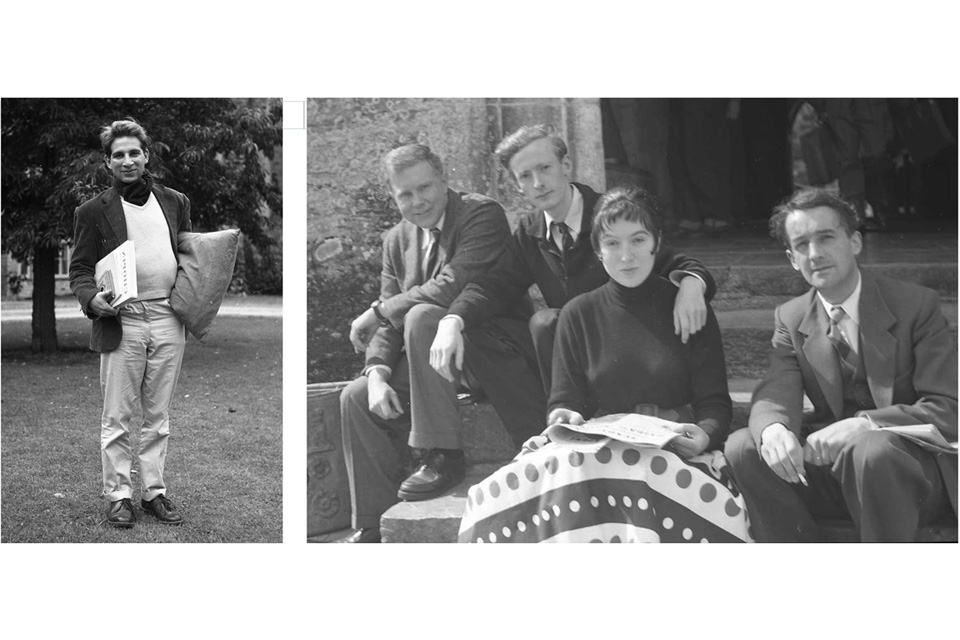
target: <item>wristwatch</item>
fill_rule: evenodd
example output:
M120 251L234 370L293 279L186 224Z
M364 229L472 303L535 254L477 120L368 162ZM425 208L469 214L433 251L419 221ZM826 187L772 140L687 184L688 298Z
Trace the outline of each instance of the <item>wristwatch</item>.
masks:
M374 312L381 326L387 327L392 326L390 322L382 313L379 308L382 302L378 299L372 303L370 307Z

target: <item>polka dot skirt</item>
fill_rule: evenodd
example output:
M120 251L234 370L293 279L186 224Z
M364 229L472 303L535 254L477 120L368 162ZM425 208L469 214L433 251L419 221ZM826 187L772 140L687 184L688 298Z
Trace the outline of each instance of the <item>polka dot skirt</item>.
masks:
M469 490L466 511L461 522L459 542L721 542L752 541L743 500L726 470L725 460L719 451L710 452L685 460L671 452L654 448L642 448L611 440L594 453L550 442L539 436L528 441L518 457Z

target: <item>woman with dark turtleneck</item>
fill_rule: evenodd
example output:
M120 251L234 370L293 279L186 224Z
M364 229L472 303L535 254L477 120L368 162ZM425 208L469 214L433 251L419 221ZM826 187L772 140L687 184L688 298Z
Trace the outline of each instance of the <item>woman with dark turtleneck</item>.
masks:
M743 500L730 478L720 451L732 416L719 326L711 309L705 327L684 344L674 330L673 312L676 286L651 274L661 240L659 207L647 192L632 187L613 189L599 201L591 235L592 244L610 278L606 285L571 300L562 310L557 329L548 423L578 424L603 414L640 413L672 421L679 436L664 448L643 448L610 439L594 453L553 442L543 435L530 439L515 460L469 490L467 511L460 528L461 542L591 541L608 542L712 542L750 540Z

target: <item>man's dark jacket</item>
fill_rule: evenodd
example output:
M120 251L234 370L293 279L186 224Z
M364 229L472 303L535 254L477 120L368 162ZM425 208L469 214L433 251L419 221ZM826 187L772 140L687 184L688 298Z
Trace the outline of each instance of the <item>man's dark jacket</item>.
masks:
M74 248L69 267L70 288L79 301L84 314L93 320L91 332L90 349L99 352L109 352L116 349L122 337L122 329L118 316L99 317L90 308L90 301L99 292L95 279L96 263L128 239L125 217L120 196L114 186L78 206L75 212ZM177 233L191 230L190 201L184 194L154 183L152 191L160 205L167 223L173 254L177 257Z

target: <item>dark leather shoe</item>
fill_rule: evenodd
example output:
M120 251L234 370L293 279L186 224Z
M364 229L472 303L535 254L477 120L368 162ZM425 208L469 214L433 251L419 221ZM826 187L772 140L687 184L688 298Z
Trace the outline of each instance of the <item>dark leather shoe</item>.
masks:
M397 495L400 499L406 501L417 501L430 499L440 495L463 480L465 476L465 464L463 452L459 450L449 450L431 449L423 459L419 467L402 483Z
M172 503L165 495L161 494L151 501L147 501L141 500L141 509L154 515L161 524L176 525L182 524L183 518Z
M381 534L379 528L361 528L354 531L349 535L336 541L338 543L377 543L381 542Z
M111 502L106 522L113 527L122 528L132 528L136 519L130 499L122 499L120 500Z

